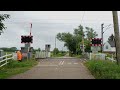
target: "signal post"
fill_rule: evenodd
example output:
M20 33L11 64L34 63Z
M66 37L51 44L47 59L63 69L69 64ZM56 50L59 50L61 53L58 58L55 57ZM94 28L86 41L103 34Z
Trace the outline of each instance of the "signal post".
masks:
M32 56L33 47L31 47L31 45L33 42L33 36L31 34L32 25L31 23L30 34L31 35L27 35L21 36L21 43L25 44L24 47L21 47L21 52L23 53L24 57L31 58Z

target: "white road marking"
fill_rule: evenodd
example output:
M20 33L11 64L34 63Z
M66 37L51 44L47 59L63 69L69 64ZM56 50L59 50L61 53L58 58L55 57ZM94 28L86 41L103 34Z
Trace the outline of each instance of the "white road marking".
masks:
M64 61L60 61L59 65L63 65Z
M57 65L37 65L40 66L59 66Z
M83 63L80 64L84 67L85 67L83 64Z
M62 61L60 61L59 65L61 65Z
M64 61L60 64L63 65Z
M77 64L79 63L75 63L73 64Z

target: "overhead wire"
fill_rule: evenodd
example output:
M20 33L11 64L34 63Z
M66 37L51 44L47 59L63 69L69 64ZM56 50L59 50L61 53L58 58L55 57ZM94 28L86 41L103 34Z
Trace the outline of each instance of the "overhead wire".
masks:
M81 20L81 24L82 24L84 16L85 16L85 12L84 10L83 15Z

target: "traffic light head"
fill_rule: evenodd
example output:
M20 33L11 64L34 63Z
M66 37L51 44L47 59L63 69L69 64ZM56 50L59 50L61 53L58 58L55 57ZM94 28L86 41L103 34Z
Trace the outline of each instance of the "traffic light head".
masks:
M33 43L33 36L21 36L21 43Z
M101 45L102 39L100 38L95 38L91 40L91 44L94 44L94 46L97 45Z

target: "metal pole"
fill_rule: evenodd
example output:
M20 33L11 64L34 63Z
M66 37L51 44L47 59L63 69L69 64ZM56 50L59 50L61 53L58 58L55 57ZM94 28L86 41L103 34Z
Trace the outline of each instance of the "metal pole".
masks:
M84 34L82 38L83 40L83 55L85 53L84 46Z
M31 35L32 23L29 24L31 24L30 31L30 37Z
M105 24L101 24L101 35L102 41L101 52L103 52L103 27L104 29L103 25Z
M56 35L55 37L55 50L56 48ZM56 54L56 49L55 51L55 56Z

